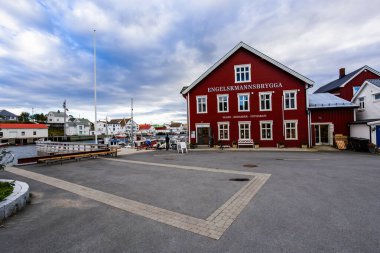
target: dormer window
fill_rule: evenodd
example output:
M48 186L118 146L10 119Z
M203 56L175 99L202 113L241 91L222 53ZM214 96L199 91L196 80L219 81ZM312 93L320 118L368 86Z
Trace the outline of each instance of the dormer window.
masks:
M234 66L235 70L235 83L251 82L251 65L249 64L245 64L243 65L236 65Z

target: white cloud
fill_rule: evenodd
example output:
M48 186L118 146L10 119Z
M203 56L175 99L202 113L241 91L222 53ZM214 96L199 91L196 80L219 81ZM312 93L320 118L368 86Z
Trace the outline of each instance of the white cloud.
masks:
M71 113L93 120L93 28L97 29L97 48L98 118L124 117L130 115L130 98L135 97L135 118L141 122L162 122L174 120L185 120L186 104L179 92L182 87L190 84L241 40L319 83L324 83L336 77L338 67L345 67L349 72L366 64L380 70L380 31L378 27L380 14L376 12L365 15L370 10L380 9L380 2L372 1L275 1L218 0L192 1L105 1L98 0L90 1L25 1L3 1L0 11L0 101L3 106L18 113L24 110L31 112L32 106L43 112L60 109L63 100L67 98Z

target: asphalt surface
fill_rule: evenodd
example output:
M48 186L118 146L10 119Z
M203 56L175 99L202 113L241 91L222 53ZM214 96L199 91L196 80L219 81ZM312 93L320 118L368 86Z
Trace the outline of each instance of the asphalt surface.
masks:
M380 156L349 152L196 152L184 155L163 151L120 157L118 158L152 162L267 173L273 174L253 199L218 241L173 227L117 209L41 183L6 172L0 172L1 178L11 178L26 182L30 185L33 195L31 203L25 210L10 218L0 226L0 252L7 252L380 252ZM22 168L90 187L170 210L203 218L211 213L238 190L244 183L227 181L232 175L193 171L187 171L107 161L99 159L48 166L30 166Z

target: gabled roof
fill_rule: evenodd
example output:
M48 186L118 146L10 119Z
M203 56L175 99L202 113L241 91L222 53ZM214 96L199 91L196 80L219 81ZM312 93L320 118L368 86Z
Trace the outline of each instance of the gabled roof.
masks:
M7 123L0 123L0 128L3 129L48 129L48 127L46 125L42 124L37 124L27 123L23 124L21 123L17 124Z
M129 122L130 118L126 118L124 119L113 119L108 122L108 124L119 124L123 123L125 124ZM126 122L123 122L124 121Z
M52 111L50 112L49 113L49 114L53 114L54 117L64 117L65 113L64 115L64 112L58 111L56 112Z
M91 124L91 123L88 119L82 118L77 118L76 120L75 118L75 123L78 125L86 125L90 126Z
M366 65L348 74L341 78L339 78L321 87L317 90L314 92L317 93L329 92L338 88L343 87L350 81L362 72L362 71L367 70L371 72L380 76L380 72L377 71L373 69Z
M379 89L380 91L380 79L367 79L361 86L359 90L356 92L351 100L353 103L355 100L366 86L368 85L372 85Z
M1 116L8 117L16 117L18 116L6 110L1 110L0 113Z
M152 126L149 124L140 124L139 126L139 130L149 130Z
M380 89L380 78L378 79L368 79L367 82L369 82L374 85L379 87Z
M243 42L240 42L231 50L212 66L204 73L189 86L185 87L183 87L180 93L182 94L186 94L187 93L207 76L219 66L232 55L238 50L241 48L243 48L256 55L269 62L283 70L303 81L311 86L315 83L311 80L293 70L264 54L248 45Z
M182 123L176 122L171 122L170 127L181 127L182 125Z
M310 94L308 95L309 101L309 107L310 109L333 108L354 108L359 107L351 102L336 96L330 93L316 93L318 94L313 93L315 94Z

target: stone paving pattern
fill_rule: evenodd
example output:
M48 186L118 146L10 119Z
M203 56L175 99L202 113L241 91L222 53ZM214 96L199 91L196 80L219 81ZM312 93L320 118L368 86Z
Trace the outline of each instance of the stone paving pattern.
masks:
M7 169L9 172L41 182L76 194L120 209L135 214L175 227L214 239L218 240L239 215L246 205L247 205L270 176L269 174L221 169L204 168L200 167L153 163L138 161L110 158L104 158L104 160L109 160L127 163L165 167L177 169L190 170L243 175L251 177L251 181L245 185L226 202L207 218L204 220L157 207L104 192L87 187L37 173L12 167Z

